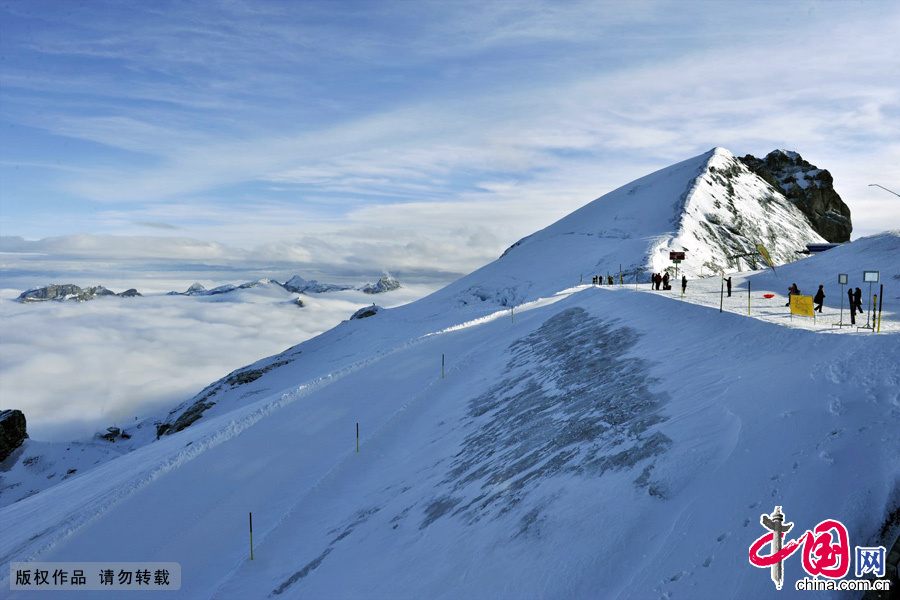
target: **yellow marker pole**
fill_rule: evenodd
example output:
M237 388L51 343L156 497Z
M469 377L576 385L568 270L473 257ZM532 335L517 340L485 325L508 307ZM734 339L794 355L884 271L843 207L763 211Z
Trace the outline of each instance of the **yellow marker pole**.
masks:
M876 308L878 305L878 294L873 295L872 314L872 321L873 333L877 333L876 327L877 317L876 312Z
M252 512L250 512L249 515L250 538L250 561L254 560L253 550L252 533Z

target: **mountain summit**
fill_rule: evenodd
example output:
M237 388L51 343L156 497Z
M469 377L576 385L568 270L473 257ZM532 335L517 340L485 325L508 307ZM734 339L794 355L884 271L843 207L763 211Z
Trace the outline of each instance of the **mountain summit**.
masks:
M591 281L592 275L618 275L621 267L625 282L648 281L651 273L667 271L675 275L675 265L668 259L671 251L686 252L678 272L692 278L728 271L757 269L766 266L755 247L763 243L777 265L797 260L796 250L805 249L805 244L826 242L811 225L808 218L789 200L724 148L715 149L638 179L595 200L553 224L513 244L501 258L437 293L454 295L464 305L492 299L505 306L545 296L580 281Z

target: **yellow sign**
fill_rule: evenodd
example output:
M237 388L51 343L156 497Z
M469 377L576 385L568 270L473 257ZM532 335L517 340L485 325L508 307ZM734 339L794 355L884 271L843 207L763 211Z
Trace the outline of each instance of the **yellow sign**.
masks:
M800 315L814 317L813 300L813 296L805 296L793 294L790 297L790 304L791 314L795 314Z

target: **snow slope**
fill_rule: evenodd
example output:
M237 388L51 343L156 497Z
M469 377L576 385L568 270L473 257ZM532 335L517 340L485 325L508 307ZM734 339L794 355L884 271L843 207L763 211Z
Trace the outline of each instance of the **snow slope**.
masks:
M777 304L747 314L737 292L721 315L710 301L721 279L691 279L683 302L677 292L651 292L648 285L575 286L584 269L690 231L655 213L669 206L670 195L645 192L643 208L633 207L633 237L601 238L572 227L600 230L615 219L596 202L520 243L499 260L426 299L339 326L284 353L251 366L262 374L245 384L219 388L216 406L195 423L0 511L0 585L11 598L32 596L10 590L8 563L15 561L173 561L182 564L182 588L173 598L455 598L470 597L755 598L775 595L768 569L755 569L746 560L750 544L764 533L758 518L779 504L800 532L829 517L847 524L853 545L879 545L887 515L900 504L900 330L885 326L880 335L783 320ZM879 270L888 287L900 280L900 232L887 232L769 272L752 273L752 295L831 278L844 271ZM674 189L694 177L718 152L638 181ZM791 586L802 574L797 555L787 560L783 596L799 595ZM247 513L254 512L254 561L249 561ZM884 316L890 325L900 316L895 303Z

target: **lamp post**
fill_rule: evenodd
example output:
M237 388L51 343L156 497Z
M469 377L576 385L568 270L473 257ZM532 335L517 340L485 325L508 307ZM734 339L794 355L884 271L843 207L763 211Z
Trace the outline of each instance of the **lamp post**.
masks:
M899 197L900 197L900 194L897 193L882 186L878 184L869 184L869 187L875 186L880 188Z

